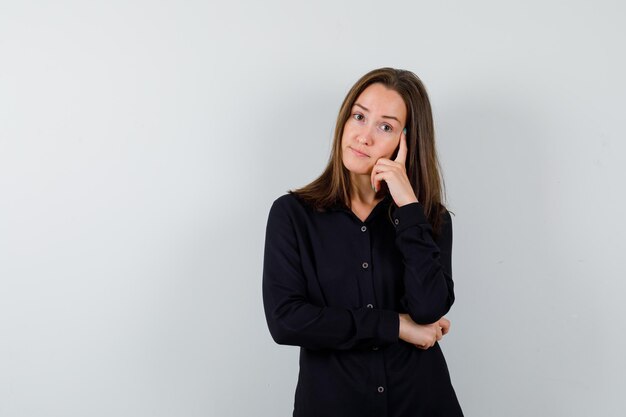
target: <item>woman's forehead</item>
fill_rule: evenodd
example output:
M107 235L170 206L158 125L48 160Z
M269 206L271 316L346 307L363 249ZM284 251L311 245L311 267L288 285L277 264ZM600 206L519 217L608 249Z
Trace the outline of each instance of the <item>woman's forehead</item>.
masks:
M393 116L403 121L406 116L406 107L404 101L398 92L387 87L380 83L376 83L367 87L356 99L354 105L362 108L366 111L382 115Z

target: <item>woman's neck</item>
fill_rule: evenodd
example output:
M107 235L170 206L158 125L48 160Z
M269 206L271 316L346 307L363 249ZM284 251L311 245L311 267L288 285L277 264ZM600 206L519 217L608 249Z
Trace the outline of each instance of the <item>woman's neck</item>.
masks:
M369 175L351 175L351 203L367 206L373 206L384 197L377 193L372 189Z

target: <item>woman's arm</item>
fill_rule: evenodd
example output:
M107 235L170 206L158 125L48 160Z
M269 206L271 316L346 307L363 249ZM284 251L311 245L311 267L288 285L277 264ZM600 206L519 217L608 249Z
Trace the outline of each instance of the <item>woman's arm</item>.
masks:
M375 346L382 346L397 342L399 337L399 313L390 310L363 308L354 309L313 305L307 298L307 284L300 257L295 229L288 212L283 205L284 200L279 199L271 206L266 231L263 271L263 299L265 314L270 333L275 341L280 344L301 346L311 349L338 349L369 348Z
M395 208L392 216L396 229L396 245L402 254L404 262L404 279L405 293L401 300L402 305L408 313L413 321L419 324L430 324L438 321L449 311L455 299L451 268L452 234L452 223L450 213L445 211L440 237L434 241L432 228L425 215L423 205L417 202Z
M423 205L419 203L406 172L407 143L406 129L401 134L398 152L395 159L379 158L372 170L371 175L372 186L377 191L379 182L385 180L396 205L394 209L393 218L396 229L396 245L403 255L405 294L400 301L402 305L417 324L429 324L437 321L448 312L454 301L453 283L451 272L452 226L450 214L446 210L441 236L436 243L432 235L432 228L425 215Z

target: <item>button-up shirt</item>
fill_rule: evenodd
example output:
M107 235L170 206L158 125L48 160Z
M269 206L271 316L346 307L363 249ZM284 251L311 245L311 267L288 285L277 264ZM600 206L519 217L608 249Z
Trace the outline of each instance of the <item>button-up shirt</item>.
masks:
M451 271L452 228L450 213L446 211L440 235L436 238L419 202L397 207L389 194L375 206L365 221L360 220L347 206L337 205L325 211L316 211L292 193L276 198L270 210L267 225L263 269L263 297L266 320L272 337L279 344L300 346L300 369L295 394L293 417L372 417L463 416L451 383L447 366L439 344L425 350L399 339L399 313L408 313L416 323L432 324L448 312L455 299Z

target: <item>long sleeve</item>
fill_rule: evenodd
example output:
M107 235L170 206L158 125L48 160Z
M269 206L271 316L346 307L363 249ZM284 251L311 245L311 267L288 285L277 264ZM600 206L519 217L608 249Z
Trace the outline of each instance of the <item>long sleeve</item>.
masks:
M416 202L399 207L395 207L393 217L396 229L396 245L403 257L405 270L403 279L405 292L401 299L401 304L416 323L427 324L435 322L449 311L454 301L454 294L451 267L452 235L452 223L450 214L446 211L440 236L436 242L433 238L433 230L424 213L424 206L420 203Z
M266 230L262 288L264 309L269 331L277 344L294 345L312 349L340 349L367 348L387 345L398 341L399 323L398 313L390 310L366 308L348 308L332 307L312 304L307 297L308 281L313 274L309 271L304 271L301 259L297 233L291 213L285 206L285 199L277 199L271 207Z

